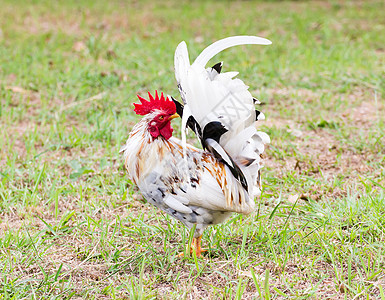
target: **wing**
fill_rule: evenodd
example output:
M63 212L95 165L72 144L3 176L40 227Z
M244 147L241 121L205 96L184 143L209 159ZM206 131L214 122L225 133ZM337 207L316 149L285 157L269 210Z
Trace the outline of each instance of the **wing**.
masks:
M250 93L247 86L239 79L233 78L239 73L235 72L221 73L222 63L216 64L212 68L204 69L207 62L215 55L221 51L233 46L245 44L257 44L266 45L271 44L270 40L252 36L235 36L218 41L206 48L190 66L186 42L179 43L175 53L175 74L179 89L184 105L179 104L178 113L182 114L182 140L185 146L185 128L189 127L194 130L200 139L204 148L214 154L216 158L225 163L230 169L234 177L251 193L259 170L260 155L264 149L264 144L269 142L268 136L255 129L255 121L265 118L263 114L255 110L254 103L259 103Z

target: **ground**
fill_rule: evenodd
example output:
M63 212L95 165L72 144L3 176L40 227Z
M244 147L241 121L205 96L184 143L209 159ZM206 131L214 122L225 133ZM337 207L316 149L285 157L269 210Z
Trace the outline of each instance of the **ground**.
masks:
M32 1L0 0L0 299L124 299L128 298L195 299L385 299L385 176L384 163L385 22L383 1L201 1ZM258 210L248 217L235 215L226 223L205 230L202 245L209 250L204 259L178 258L189 238L189 231L145 202L134 185L128 180L119 151L133 125L140 119L132 111L136 95L157 89L178 98L173 71L173 53L179 41L187 41L191 60L206 46L219 38L240 34L257 35L268 38L274 43L270 46L243 46L227 50L213 59L212 64L224 60L224 71L240 71L239 76L262 103L260 107L267 117L259 127L270 135L272 142L266 150L263 171L263 194L256 202ZM176 137L181 134L177 120L174 124Z

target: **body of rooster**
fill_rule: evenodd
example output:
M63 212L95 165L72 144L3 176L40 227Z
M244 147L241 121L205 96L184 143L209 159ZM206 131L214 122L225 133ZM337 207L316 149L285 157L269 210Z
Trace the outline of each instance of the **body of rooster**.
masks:
M125 165L131 179L139 188L146 200L191 228L195 225L193 248L198 257L201 253L200 242L203 231L207 226L224 222L233 212L249 214L255 210L254 197L260 195L260 163L265 144L269 142L269 137L256 129L256 121L263 118L263 114L255 110L254 105L259 102L249 93L248 88L240 79L234 79L236 72L221 73L222 62L206 70L205 66L212 57L221 51L232 46L244 44L271 44L267 39L249 36L237 36L221 40L206 48L190 66L186 44L182 42L178 46L175 53L175 73L179 89L184 105L169 97L156 93L154 98L149 92L149 102L140 96L141 104L135 104L135 113L145 116L131 131L126 144L122 149L125 156ZM192 128L202 143L203 150L186 144L186 127ZM173 137L170 121L177 116L182 116L182 141Z

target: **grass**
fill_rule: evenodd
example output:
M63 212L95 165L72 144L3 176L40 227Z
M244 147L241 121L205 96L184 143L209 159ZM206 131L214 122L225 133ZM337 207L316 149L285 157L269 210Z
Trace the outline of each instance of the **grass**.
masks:
M385 299L385 206L384 155L385 29L382 1L234 1L194 1L133 2L119 1L22 1L0 0L0 31L0 299L121 299L125 298L198 299ZM206 46L217 39L236 34L250 34L264 36L274 41L270 47L247 46L230 49L217 56L213 62L224 60L224 70L237 70L250 89L264 104L261 108L268 118L260 127L271 135L272 142L267 150L263 178L264 190L254 215L247 217L236 215L227 223L206 229L202 244L209 249L206 259L179 259L175 256L184 249L190 234L185 228L143 201L136 187L128 180L119 150L138 118L131 108L136 94L157 89L178 97L173 71L173 53L179 41L186 40L192 59Z

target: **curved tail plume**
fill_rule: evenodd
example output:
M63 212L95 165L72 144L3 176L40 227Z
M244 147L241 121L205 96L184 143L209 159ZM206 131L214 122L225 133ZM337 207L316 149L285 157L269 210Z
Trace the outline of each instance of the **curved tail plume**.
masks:
M272 44L270 40L264 38L253 36L234 36L232 37L224 38L212 44L203 50L199 56L196 59L193 64L198 64L204 67L212 57L224 50L233 46L249 44L269 45Z

